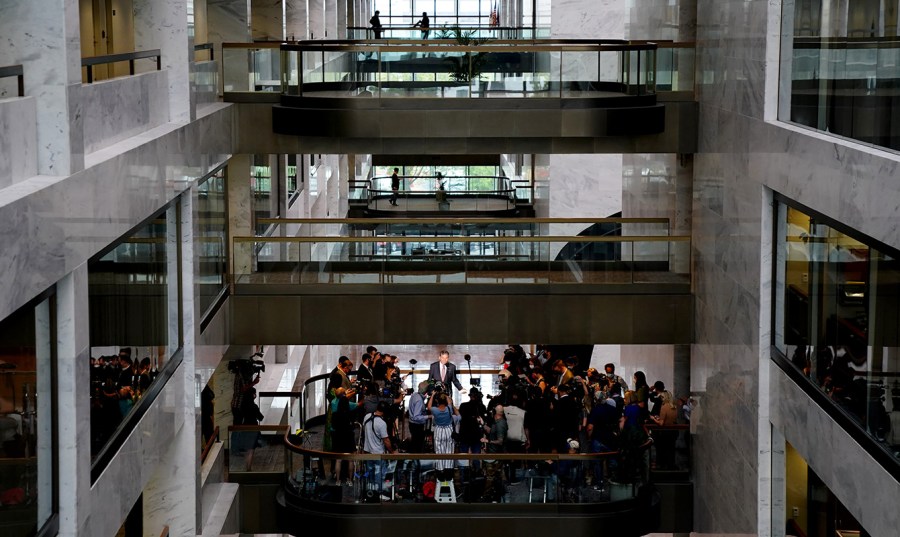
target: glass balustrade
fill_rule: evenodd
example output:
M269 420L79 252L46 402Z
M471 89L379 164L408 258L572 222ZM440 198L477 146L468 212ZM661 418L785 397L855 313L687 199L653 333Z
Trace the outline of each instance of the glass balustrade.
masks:
M454 98L497 97L553 98L576 97L642 96L655 94L657 81L657 47L656 43L533 41L527 44L512 40L492 40L485 42L478 38L467 44L445 40L417 44L313 41L280 44L226 43L223 49L224 89L226 93L281 93L292 96L401 98L410 97ZM661 75L670 88L674 82L680 89L692 83L692 48L678 48L666 53L666 68L678 70Z
M235 256L248 262L236 262L235 283L348 284L437 284L446 283L487 284L685 284L689 282L690 237L552 236L537 237L405 236L375 237L238 237L234 239Z

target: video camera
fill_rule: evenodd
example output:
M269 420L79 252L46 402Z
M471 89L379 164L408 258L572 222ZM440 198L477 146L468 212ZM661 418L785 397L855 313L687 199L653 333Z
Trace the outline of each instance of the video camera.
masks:
M428 386L426 389L426 394L430 395L433 393L438 394L446 392L447 388L444 382L438 380L432 379L428 379Z
M239 374L246 376L251 376L265 371L265 362L262 360L254 360L255 357L262 358L264 354L261 352L257 352L247 359L238 359L229 361L227 365L229 371L236 375Z

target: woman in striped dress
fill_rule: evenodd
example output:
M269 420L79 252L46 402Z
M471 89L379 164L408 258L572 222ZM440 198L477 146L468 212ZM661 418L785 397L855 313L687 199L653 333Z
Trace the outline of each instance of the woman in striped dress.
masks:
M453 437L454 425L459 417L458 411L452 404L446 393L433 393L429 399L429 406L433 419L435 454L447 454L454 453L454 441ZM436 470L441 471L453 468L453 460L439 459L435 463Z

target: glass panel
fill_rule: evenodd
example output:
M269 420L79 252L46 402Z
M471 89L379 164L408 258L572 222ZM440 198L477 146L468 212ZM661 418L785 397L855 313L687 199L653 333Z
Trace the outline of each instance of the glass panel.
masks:
M776 322L777 346L807 378L821 389L887 451L894 455L900 445L900 436L890 424L896 396L900 397L900 385L896 378L900 367L897 314L900 309L896 289L900 267L895 253L877 250L867 244L867 240L842 233L791 207L787 207L782 213L776 258L782 265L778 273L778 289L783 298L777 301Z
M591 284L618 283L660 283L685 284L690 281L689 260L690 243L686 240L664 238L626 238L586 237L567 242L504 240L496 236L435 236L437 229L429 229L427 237L410 234L398 228L404 234L376 237L356 242L344 242L340 238L277 243L259 239L254 249L258 253L252 273L238 275L238 282L348 283L568 283ZM451 200L451 204L468 203L476 206L498 201L477 191L462 190L461 194L469 201ZM459 178L461 190L466 188L465 178ZM452 185L456 179L450 177L447 182Z
M900 45L897 41L897 4L886 3L880 11L877 3L869 1L850 2L848 11L822 9L821 1L803 0L784 7L794 11L785 13L786 25L793 21L793 35L789 31L783 41L783 57L788 59L782 71L781 94L779 105L779 117L821 131L892 149L900 149L900 137L891 111L894 104L891 96L896 83Z
M198 266L198 289L197 312L202 316L210 307L216 298L226 288L227 258L227 210L224 170L218 172L198 186L197 209L197 234L195 248Z
M4 491L4 500L0 507L0 526L12 529L14 535L34 534L49 518L55 509L54 468L53 462L54 436L52 414L55 397L52 388L52 375L55 369L55 361L52 355L52 325L51 298L36 306L26 306L0 322L0 490Z
M177 319L178 313L177 301L170 302L168 298L177 296L177 279L169 279L169 272L177 273L177 231L174 208L157 215L153 220L102 257L88 264L89 286L91 360L91 456L96 456L157 377L158 373L180 344Z

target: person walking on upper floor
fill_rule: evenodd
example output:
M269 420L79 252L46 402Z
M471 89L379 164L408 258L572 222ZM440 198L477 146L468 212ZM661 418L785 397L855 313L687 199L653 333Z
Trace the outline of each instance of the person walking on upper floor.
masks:
M391 177L391 187L392 193L389 201L392 206L397 206L397 200L399 195L400 181L399 172L399 168L394 168Z
M423 12L422 17L419 21L414 24L414 27L418 27L421 29L422 39L428 39L430 31L430 20L428 16L427 12Z
M380 11L376 10L373 16L371 17L369 22L372 28L374 35L374 39L381 39L382 37L383 27L379 17Z

